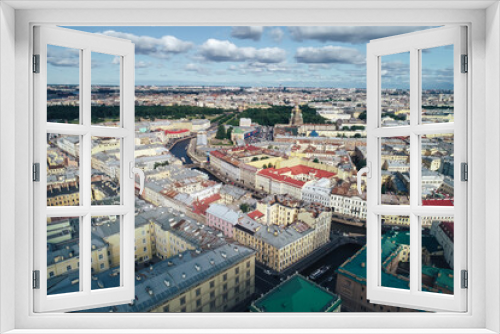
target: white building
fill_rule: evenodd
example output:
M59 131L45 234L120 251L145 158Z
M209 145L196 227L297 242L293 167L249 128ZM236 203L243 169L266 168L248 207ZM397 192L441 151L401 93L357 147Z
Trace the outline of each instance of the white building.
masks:
M450 268L454 268L453 258L454 254L454 233L453 222L432 221L431 230L431 236L432 234L443 248L444 256L446 261L450 267Z
M366 199L364 196L360 196L354 195L354 193L349 192L346 194L341 194L331 193L330 204L332 208L333 212L339 213L348 216L360 219L366 219L367 213L366 203Z
M306 182L306 183L302 189L302 200L307 201L305 202L319 203L325 206L330 206L330 199L332 187L332 182L336 182L322 177L322 179L310 181Z
M241 118L240 121L239 126L242 127L250 127L251 125L251 119L249 118Z

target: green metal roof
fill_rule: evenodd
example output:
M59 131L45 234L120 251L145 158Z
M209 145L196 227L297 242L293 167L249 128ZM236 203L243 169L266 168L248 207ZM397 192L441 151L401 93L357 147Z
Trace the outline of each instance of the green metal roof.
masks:
M253 303L250 311L259 312L333 312L340 306L341 300L338 296L332 293L310 281L299 275L295 275L290 278Z
M367 276L366 269L366 246L363 246L360 250L340 266L337 271L340 274L355 280L365 285ZM389 231L383 235L381 240L382 256L382 262L389 260L389 257L394 256L394 253L400 245L409 245L409 232ZM453 281L453 270L426 266L422 266L422 273L435 278L435 285L453 291L454 282ZM382 282L382 286L403 289L409 289L409 285L408 278L389 274L383 271L381 274ZM442 249L434 237L425 235L422 238L422 245L432 253Z

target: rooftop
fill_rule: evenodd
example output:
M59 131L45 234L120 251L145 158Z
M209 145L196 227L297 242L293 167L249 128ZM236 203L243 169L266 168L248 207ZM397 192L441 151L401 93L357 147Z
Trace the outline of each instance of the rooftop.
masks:
M341 298L320 286L297 274L295 274L262 297L252 303L251 310L259 312L331 312L339 308L341 304Z

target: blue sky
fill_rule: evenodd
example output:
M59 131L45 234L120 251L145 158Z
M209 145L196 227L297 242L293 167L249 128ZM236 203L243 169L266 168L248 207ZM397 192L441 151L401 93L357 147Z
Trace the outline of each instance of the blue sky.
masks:
M211 85L266 86L360 88L366 88L366 43L370 40L420 30L428 27L351 27L347 26L325 27L188 27L68 27L73 29L129 39L136 44L136 85ZM424 88L452 88L452 48L444 47L423 54ZM52 47L48 56L49 67L48 84L78 83L78 53ZM92 61L92 84L113 84L119 78L117 60L114 56L93 54ZM386 79L386 88L407 88L408 57L392 56L381 66Z

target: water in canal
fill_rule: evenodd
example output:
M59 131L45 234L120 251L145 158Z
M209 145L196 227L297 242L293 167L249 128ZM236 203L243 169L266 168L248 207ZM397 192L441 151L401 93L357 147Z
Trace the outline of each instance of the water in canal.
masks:
M184 164L192 164L193 160L187 155L187 151L190 139L186 139L176 143L171 149L170 152L172 154L176 157L182 161L184 161ZM208 173L203 170L199 168L196 167L192 169L195 169L208 175L209 180L215 181L219 180L212 175L213 174ZM184 160L181 159L184 158Z
M170 153L174 155L176 157L183 161L187 164L192 164L193 162L191 158L187 155L187 150L190 140L189 138L178 142L171 148Z

